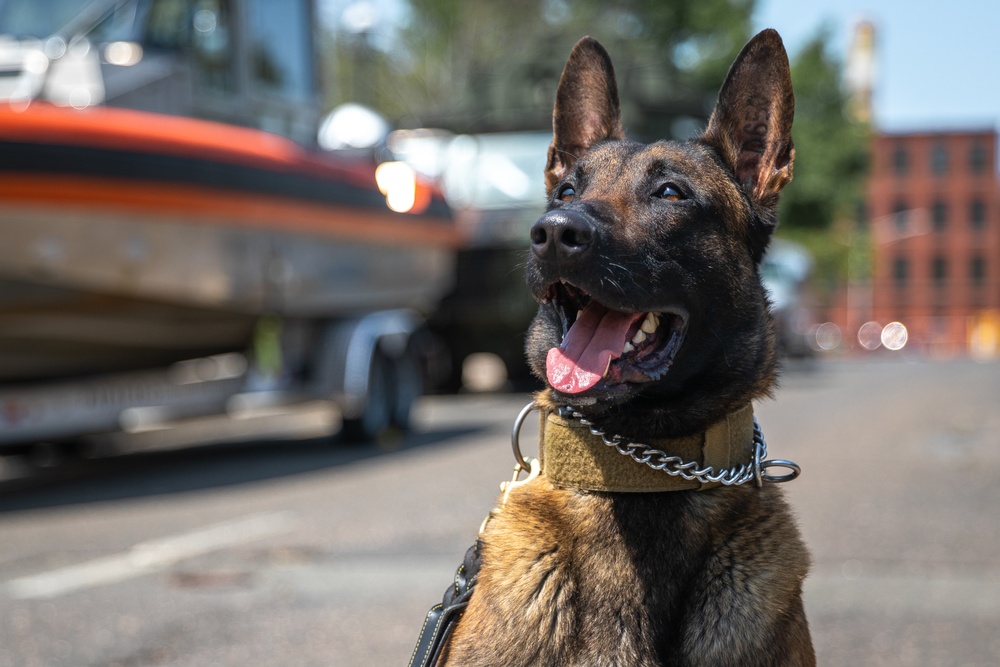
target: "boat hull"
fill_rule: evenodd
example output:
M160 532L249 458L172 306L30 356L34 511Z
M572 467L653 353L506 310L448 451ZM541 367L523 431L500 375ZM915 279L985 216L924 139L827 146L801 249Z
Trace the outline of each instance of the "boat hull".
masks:
M240 127L233 136L204 135L200 144L182 132L193 127L204 134L209 123L120 110L87 110L90 123L77 133L61 134L67 123L80 123L81 112L43 108L43 122L31 122L26 111L0 118L0 344L0 380L29 379L148 366L248 346L256 319L263 315L302 319L325 319L403 306L428 313L452 284L456 238L448 211L433 197L421 215L392 213L374 184L374 165L339 165L312 154L278 137ZM135 123L153 118L163 124L143 134ZM114 132L114 120L129 119L129 133Z

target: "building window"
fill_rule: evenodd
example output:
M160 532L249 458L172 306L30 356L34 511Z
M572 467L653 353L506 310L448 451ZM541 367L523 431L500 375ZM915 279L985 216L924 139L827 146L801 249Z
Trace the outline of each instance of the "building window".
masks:
M945 230L947 223L947 205L944 201L937 200L932 204L931 211L931 219L933 228L935 232L942 232Z
M908 281L909 267L908 260L904 257L897 257L893 260L892 271L893 282L897 289L904 289Z
M972 257L970 264L970 277L973 287L978 288L982 287L985 283L986 277L986 268L984 256L977 255Z
M945 285L947 278L947 260L941 256L935 256L932 261L932 277L935 287L942 287Z
M908 223L908 210L906 202L898 199L893 208L893 218L895 230L899 233L903 233L907 231Z
M970 171L975 174L980 174L986 172L987 155L986 148L981 140L976 140L971 147L969 154L969 163Z
M933 147L931 154L931 168L933 174L940 175L945 174L948 169L948 155L947 148L942 144L938 144Z
M986 209L984 201L977 198L970 201L969 212L969 218L971 226L974 230L981 230L985 228L986 218Z
M900 175L905 175L908 170L909 155L904 145L895 146L892 157L892 169L895 174Z

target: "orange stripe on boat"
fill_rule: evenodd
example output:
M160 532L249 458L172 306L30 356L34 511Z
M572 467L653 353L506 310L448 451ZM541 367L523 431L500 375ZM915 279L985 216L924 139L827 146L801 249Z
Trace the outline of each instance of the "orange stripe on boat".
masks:
M264 167L270 169L330 174L371 189L374 185L373 166L338 162L324 158L322 153L309 151L287 138L259 130L197 119L120 108L97 106L79 110L34 102L24 109L0 104L0 140L82 146L204 158L223 162Z
M181 217L191 224L209 224L339 236L367 240L390 245L415 243L456 247L460 245L459 235L451 221L439 218L418 217L344 205L327 205L301 202L281 197L166 183L55 175L24 175L5 173L0 180L0 199L8 205L19 204L41 210L49 208L103 210L141 215L143 221L154 222L158 219Z

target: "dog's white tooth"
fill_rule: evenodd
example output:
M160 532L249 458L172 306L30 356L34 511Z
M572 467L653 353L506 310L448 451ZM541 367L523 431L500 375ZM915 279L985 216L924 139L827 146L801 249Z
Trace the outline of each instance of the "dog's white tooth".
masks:
M582 315L582 309L577 311L576 318L579 319Z
M602 378L607 377L612 359L613 358L609 355L607 364L602 374Z
M642 343L646 340L646 335L641 329L637 331L632 340L632 344L638 345Z
M659 323L656 320L656 316L651 312L646 316L641 325L640 330L647 334L651 334L654 333Z
M626 341L624 345L622 353L625 354L629 353L635 350L635 348L632 344L631 342Z

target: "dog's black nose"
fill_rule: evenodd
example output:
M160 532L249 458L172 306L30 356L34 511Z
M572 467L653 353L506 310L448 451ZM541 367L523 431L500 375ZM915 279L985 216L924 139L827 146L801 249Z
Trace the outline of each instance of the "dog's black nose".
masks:
M597 240L597 227L584 215L578 212L557 210L544 214L532 227L530 233L533 254L540 259L565 261L580 260L587 256Z

